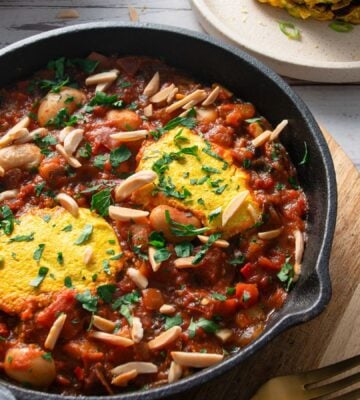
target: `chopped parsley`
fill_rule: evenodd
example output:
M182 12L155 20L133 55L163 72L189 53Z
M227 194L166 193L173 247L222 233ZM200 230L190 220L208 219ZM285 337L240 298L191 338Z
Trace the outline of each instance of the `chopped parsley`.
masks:
M192 243L187 241L185 241L175 245L175 251L177 256L181 258L182 257L188 257L192 254L194 247Z
M14 223L15 219L13 214L9 206L5 205L0 207L0 212L2 216L1 220L0 221L0 229L2 229L6 235L10 235L13 231L14 227Z
M157 249L155 253L154 254L154 258L157 263L160 263L169 259L171 255L171 253L168 249L164 248L160 248L162 249Z
M221 206L217 208L209 213L209 218L208 216L209 222L212 222L216 217L220 215L222 211L222 207Z
M62 231L67 232L71 232L73 227L72 226L71 224L67 225L62 229Z
M45 278L49 270L49 268L41 266L39 269L37 277L36 277L30 282L30 286L37 288L39 287Z
M103 169L105 164L107 160L108 159L106 155L102 154L101 155L97 155L94 159L94 165L96 168Z
M111 166L115 168L117 167L123 162L129 159L132 155L128 147L123 144L121 146L115 149L110 152L110 160Z
M32 232L28 235L19 235L9 239L9 242L29 242L34 240L34 232Z
M98 300L98 296L92 296L90 291L88 288L84 293L79 293L76 295L76 299L81 303L83 308L88 311L93 313L97 311Z
M296 180L295 177L290 176L288 179L288 181L292 187L293 189L298 190L300 189L300 186L298 185Z
M235 287L228 287L226 290L226 295L231 296L235 294L236 292L236 291Z
M190 338L194 338L196 334L196 329L201 328L207 333L215 333L219 328L218 324L214 321L203 318L201 318L196 322L192 320L188 328L188 333Z
M229 261L229 264L234 265L239 265L243 264L245 260L245 256L244 255L240 255L240 256L234 258Z
M138 290L135 290L127 294L116 299L112 305L112 309L115 310L119 309L123 304L128 305L134 304L139 302L141 298L141 296Z
M42 354L41 356L44 360L48 361L52 361L52 354L49 352Z
M227 184L224 185L219 187L214 190L213 192L218 195L222 194L227 187L229 185Z
M106 303L111 303L113 295L114 294L116 290L116 286L113 284L106 284L97 287L97 293L100 299L101 299Z
M83 146L79 148L78 152L79 156L83 158L88 159L91 157L92 152L92 148L89 142L86 142Z
M33 255L33 259L36 261L40 261L41 258L45 247L45 244L39 244L37 249L34 251Z
M225 295L215 292L211 294L211 297L217 300L222 301L224 301L228 298Z
M65 287L70 288L72 288L73 287L72 280L70 276L66 276L64 279L64 283Z
M90 238L93 232L93 225L89 224L86 224L82 232L79 237L78 237L74 243L74 244L79 245L86 243Z
M278 278L283 284L284 282L285 288L288 292L293 282L294 275L294 271L293 267L289 262L289 258L288 258L277 275Z
M123 258L123 253L119 253L109 258L109 260L119 260L122 256Z
M62 252L58 252L57 255L57 260L58 264L63 265L64 263L63 253Z
M149 245L158 249L164 248L166 245L165 239L163 233L161 232L154 231L150 233L149 238Z
M133 252L137 255L143 260L148 260L148 255L142 252L141 249L142 246L141 245L137 245L133 247Z
M220 156L215 152L211 150L211 146L209 142L206 142L206 147L202 149L203 152L208 155L219 161L223 162L223 170L226 170L228 167L228 163Z
M171 227L170 228L171 232L176 236L183 237L192 236L201 234L205 232L210 229L208 227L198 228L197 228L191 224L182 224L175 221L170 217L170 214L168 210L165 210L165 216L167 224Z
M183 322L183 320L180 314L178 314L173 317L167 316L165 318L165 330L169 330L171 328L175 326L180 326Z
M53 126L57 129L63 128L63 127L67 126L71 126L75 125L78 121L78 117L74 115L70 115L67 109L66 108L62 108L57 114L54 118L49 119L46 124L46 126Z
M193 259L192 264L198 264L204 257L207 252L215 241L219 239L221 237L221 233L215 233L210 235L208 240L201 248L196 254Z
M104 271L107 275L110 275L111 274L109 261L107 260L103 260L102 262L102 266Z
M196 126L197 122L195 116L196 118L196 113L195 109L192 108L186 115L187 116L180 117L176 117L168 122L163 128L157 128L155 131L151 131L150 134L157 140L167 131L171 130L177 127L178 126L183 126L192 129Z
M106 93L102 92L96 92L95 96L90 100L89 105L92 106L99 106L99 105L112 107L117 108L122 108L124 104L122 100L119 100L118 96L116 95L107 95Z
M111 193L111 188L107 188L92 195L91 202L91 210L96 210L100 216L108 216L108 209L112 202Z
M41 194L45 186L46 182L42 182L42 183L35 185L35 193L36 197L39 197Z

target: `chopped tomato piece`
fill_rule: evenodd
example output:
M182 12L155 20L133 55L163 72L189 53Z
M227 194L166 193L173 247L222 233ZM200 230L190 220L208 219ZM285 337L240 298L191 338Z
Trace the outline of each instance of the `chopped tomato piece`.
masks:
M253 267L251 263L246 263L240 270L241 274L245 277L243 278L249 279L251 276L253 271Z
M77 379L77 380L82 381L84 380L84 369L78 366L74 369L74 373Z
M258 301L259 296L259 292L256 284L252 284L238 283L236 286L236 296L238 299L239 303L243 308L247 308L257 303Z
M214 314L218 315L229 316L234 315L237 310L239 303L239 302L237 298L232 298L224 301L220 301L215 304L214 310Z

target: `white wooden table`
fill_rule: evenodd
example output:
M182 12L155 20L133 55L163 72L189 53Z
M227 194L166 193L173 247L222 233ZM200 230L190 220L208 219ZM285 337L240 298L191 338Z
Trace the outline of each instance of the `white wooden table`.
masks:
M46 0L0 0L0 47L37 33L62 26L91 21L105 21L110 20L129 21L129 5L137 10L140 21L166 24L199 31L203 31L193 14L189 0L64 0L60 1ZM292 85L294 89L304 100L317 119L333 136L360 170L360 85L318 85L301 83ZM57 18L58 11L67 9L76 9L79 13L79 18L67 20Z

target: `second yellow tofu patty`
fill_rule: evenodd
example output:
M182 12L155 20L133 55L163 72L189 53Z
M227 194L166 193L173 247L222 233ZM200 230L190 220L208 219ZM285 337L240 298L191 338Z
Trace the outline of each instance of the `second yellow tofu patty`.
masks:
M114 280L114 275L122 266L122 259L117 256L122 252L114 231L110 225L101 217L87 209L81 208L77 219L60 206L52 209L34 209L21 216L11 235L0 235L0 254L2 258L2 264L0 270L0 309L11 313L23 311L26 303L29 299L45 302L51 298L47 294L59 291L70 284L80 292ZM93 254L88 265L84 261L84 252L92 250ZM45 270L38 274L41 267L48 269L44 279L39 279ZM36 279L42 280L36 286Z

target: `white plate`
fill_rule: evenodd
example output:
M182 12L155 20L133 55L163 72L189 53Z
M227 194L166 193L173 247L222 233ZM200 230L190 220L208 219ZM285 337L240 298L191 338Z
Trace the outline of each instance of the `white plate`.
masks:
M330 29L328 21L322 22L314 20L301 20L293 18L284 10L271 7L267 4L262 4L255 0L192 0L194 10L201 24L208 33L226 40L240 47L261 60L280 74L294 78L320 82L360 82L360 25L355 26L351 32L345 33L340 33ZM292 40L280 31L279 21L292 22L301 32L301 41Z

